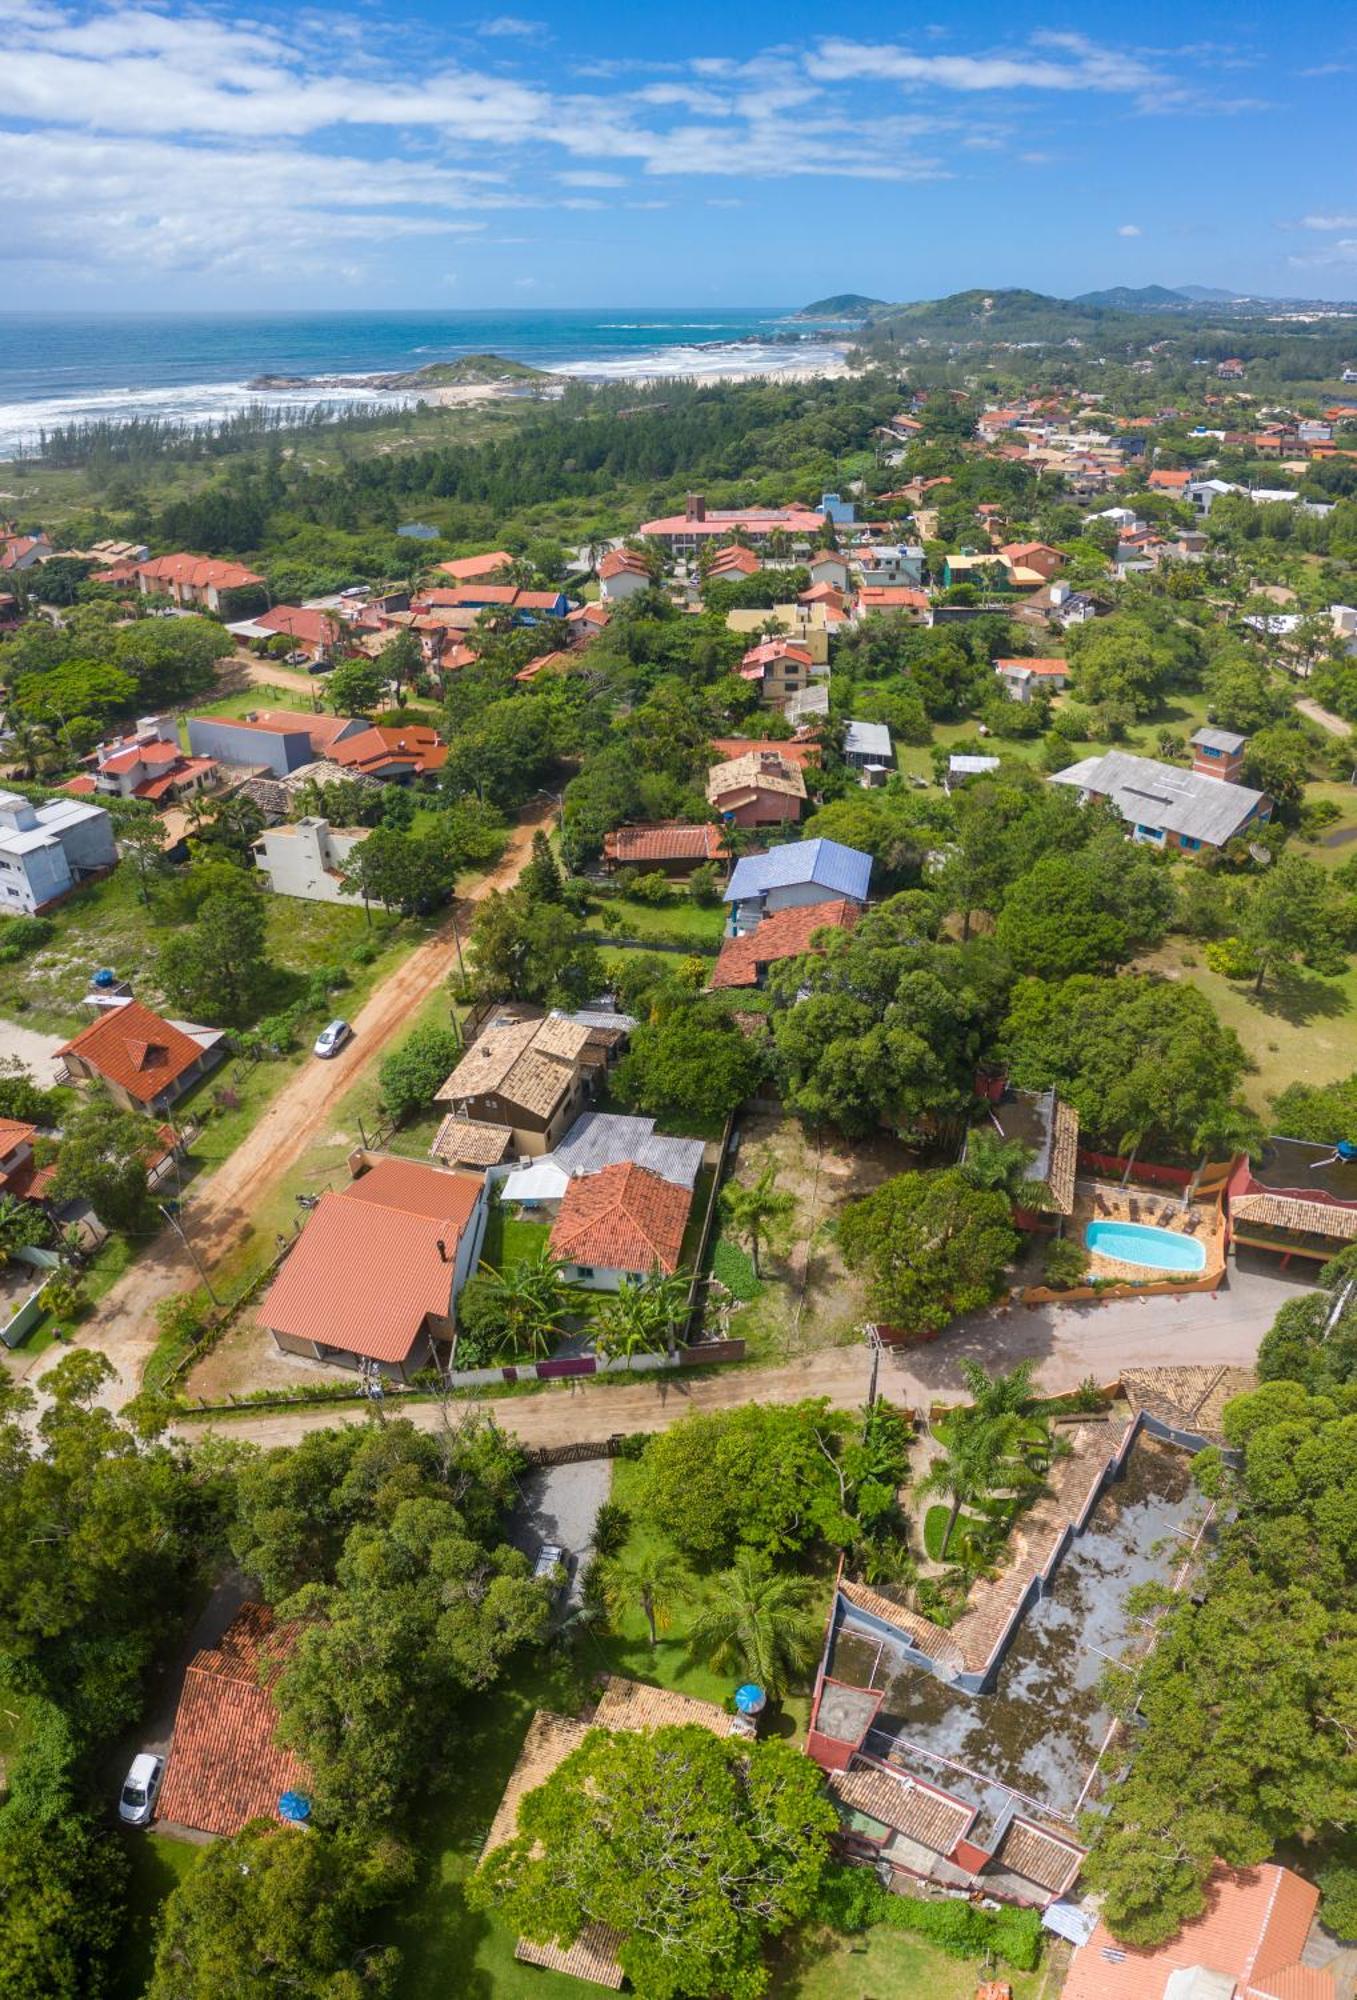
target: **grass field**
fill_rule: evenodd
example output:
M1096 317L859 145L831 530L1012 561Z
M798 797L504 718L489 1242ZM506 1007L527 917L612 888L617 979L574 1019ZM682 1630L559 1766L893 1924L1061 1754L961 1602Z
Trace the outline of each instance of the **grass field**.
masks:
M1172 937L1158 950L1138 962L1138 968L1189 980L1205 994L1222 1022L1236 1031L1256 1069L1243 1085L1248 1102L1261 1112L1291 1082L1318 1084L1332 1082L1357 1070L1357 964L1352 964L1340 978L1328 978L1297 967L1269 978L1262 995L1254 995L1251 984L1230 981L1208 968L1201 943Z
M802 1934L792 1939L775 1960L769 1995L776 2000L884 2000L973 2000L978 1982L988 1975L974 1963L949 1957L927 1941L884 1927L877 1927L856 1938L840 1938L830 1933ZM1004 1966L994 1974L1010 1984L1014 2000L1034 2000L1045 1988L1042 1973L1020 1974Z
M644 939L654 935L682 937L703 944L718 945L724 929L726 913L720 904L705 908L696 904L684 894L677 893L658 907L630 897L611 897L602 900L592 909L585 927L607 937L602 918L604 911L615 912L620 918L619 935Z
M110 2000L139 2000L149 1981L154 1960L157 1922L163 1904L174 1888L193 1871L206 1851L204 1846L146 1831L119 1834L128 1859L130 1873L120 1943L114 1957L109 1988Z
M533 1261L544 1247L550 1234L550 1227L547 1223L520 1218L500 1204L496 1203L490 1207L482 1253L483 1261L497 1271L511 1264Z

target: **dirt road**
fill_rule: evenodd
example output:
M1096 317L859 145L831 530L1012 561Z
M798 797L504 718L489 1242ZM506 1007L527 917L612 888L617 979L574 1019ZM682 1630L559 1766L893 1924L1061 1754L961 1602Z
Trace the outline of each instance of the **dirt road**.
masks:
M451 915L434 936L416 948L374 991L353 1020L354 1038L336 1059L303 1061L247 1136L214 1173L191 1193L190 1224L194 1246L209 1268L246 1235L252 1217L313 1141L325 1133L337 1102L401 1033L409 1019L454 967ZM162 1297L197 1283L190 1257L176 1235L167 1228L105 1297L81 1341L104 1351L119 1373L106 1399L114 1408L137 1391L142 1365L155 1344L154 1308ZM554 808L545 802L515 826L502 860L457 901L455 915L464 932L475 904L491 891L511 887L529 858L534 831L547 823Z
M1295 708L1334 737L1345 738L1352 736L1352 726L1344 719L1321 706L1317 701L1309 698L1297 699Z
M237 653L220 664L218 694L232 692L246 685L267 688L283 689L307 696L308 709L313 699L324 699L325 676L309 674L271 661L263 661L245 653Z
M1309 1288L1259 1259L1232 1265L1227 1284L1216 1294L1117 1301L1098 1306L987 1311L958 1323L933 1344L882 1360L878 1388L891 1403L916 1409L963 1396L960 1360L977 1359L991 1371L1009 1370L1022 1358L1034 1362L1037 1382L1048 1394L1072 1390L1091 1375L1099 1383L1116 1381L1124 1368L1201 1364L1252 1365L1261 1338L1282 1303ZM807 1357L766 1369L738 1368L693 1379L673 1374L631 1381L573 1381L532 1393L478 1399L503 1427L531 1446L602 1439L616 1432L653 1432L667 1427L692 1409L723 1409L750 1402L781 1404L823 1395L836 1407L856 1408L867 1400L871 1358L864 1345L820 1349ZM267 1445L291 1444L311 1430L368 1419L367 1405L304 1408L222 1422L222 1434ZM429 1431L443 1422L439 1404L386 1405ZM185 1436L202 1435L210 1421L179 1425Z

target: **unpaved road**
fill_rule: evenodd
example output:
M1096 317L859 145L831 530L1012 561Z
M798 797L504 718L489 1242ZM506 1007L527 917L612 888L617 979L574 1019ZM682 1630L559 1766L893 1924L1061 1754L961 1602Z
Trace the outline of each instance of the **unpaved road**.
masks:
M1116 1381L1124 1368L1201 1364L1252 1365L1261 1339L1282 1303L1310 1287L1259 1260L1231 1266L1227 1283L1217 1293L1115 1301L1100 1306L996 1310L959 1322L936 1342L900 1358L882 1357L878 1388L889 1402L918 1409L963 1395L959 1361L976 1358L992 1371L1007 1370L1026 1357L1036 1364L1037 1382L1048 1394L1075 1389L1089 1375L1102 1384ZM673 1374L622 1382L576 1380L532 1393L476 1399L507 1430L531 1446L603 1439L614 1433L659 1431L694 1409L723 1409L750 1402L784 1404L823 1395L836 1407L854 1408L866 1402L871 1360L865 1346L831 1348L768 1369L734 1368L693 1379ZM221 1434L266 1445L290 1445L311 1430L368 1419L368 1405L303 1408L221 1422ZM444 1421L440 1404L392 1402L383 1407L429 1431ZM212 1425L206 1420L178 1425L184 1436L199 1436Z
M1300 698L1295 703L1295 708L1334 737L1345 738L1352 736L1352 726L1346 720L1321 706L1318 701L1308 698Z
M244 1140L211 1176L193 1189L187 1220L197 1252L209 1269L247 1234L252 1217L313 1141L326 1133L337 1102L402 1032L411 1016L453 969L454 951L451 915L434 936L420 945L375 989L353 1020L354 1037L338 1058L303 1061ZM105 1352L119 1374L104 1400L115 1408L138 1390L141 1368L156 1342L155 1308L160 1299L198 1283L192 1263L178 1237L167 1227L103 1299L81 1342ZM533 833L548 822L554 807L550 802L535 806L514 828L502 860L457 901L455 914L464 931L475 904L492 891L512 886L530 856Z

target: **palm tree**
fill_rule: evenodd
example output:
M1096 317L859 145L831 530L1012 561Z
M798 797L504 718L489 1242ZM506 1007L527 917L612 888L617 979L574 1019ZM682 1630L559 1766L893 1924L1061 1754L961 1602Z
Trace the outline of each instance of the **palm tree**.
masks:
M756 1183L749 1187L733 1181L723 1188L720 1199L723 1212L733 1231L748 1244L755 1277L760 1276L759 1255L760 1244L768 1242L783 1221L795 1210L795 1197L789 1192L779 1192L775 1187L776 1167L770 1163Z
M483 1264L482 1268L500 1298L505 1318L504 1351L519 1354L526 1352L544 1359L550 1355L564 1327L568 1296L560 1262L551 1257L545 1242L534 1258L519 1260L498 1271Z
M963 1507L974 1504L989 1495L1001 1481L1003 1456L999 1431L990 1425L974 1425L953 1429L943 1456L936 1461L917 1489L921 1495L937 1494L949 1500L949 1517L940 1550L940 1560L946 1561L953 1533Z
M44 1243L50 1234L50 1224L44 1211L35 1204L4 1194L0 1199L0 1268L5 1267L19 1250L36 1247Z
M716 1578L691 1623L691 1641L719 1670L732 1666L758 1683L773 1698L781 1694L795 1674L808 1668L815 1658L822 1635L822 1620L810 1606L816 1587L811 1580L773 1571L762 1557L750 1549L739 1550L730 1569Z
M981 1125L969 1135L965 1155L960 1171L970 1186L979 1190L1003 1192L1013 1198L1020 1189L1034 1158L1033 1150L1020 1141L1007 1140L990 1128ZM1035 1205L1037 1184L1031 1181L1021 1190L1031 1206Z
M593 1320L596 1351L607 1359L628 1358L637 1353L657 1353L673 1343L674 1330L687 1296L687 1282L682 1278L653 1275L639 1281L623 1278L617 1290L602 1302Z
M44 768L50 766L56 750L49 729L43 725L15 718L10 721L8 729L7 754L19 765L22 777L27 781L35 779Z
M617 1619L638 1608L646 1620L651 1648L657 1645L659 1632L668 1628L672 1610L692 1589L691 1574L679 1556L661 1545L644 1545L625 1551L605 1564L603 1575L603 1597L611 1617Z

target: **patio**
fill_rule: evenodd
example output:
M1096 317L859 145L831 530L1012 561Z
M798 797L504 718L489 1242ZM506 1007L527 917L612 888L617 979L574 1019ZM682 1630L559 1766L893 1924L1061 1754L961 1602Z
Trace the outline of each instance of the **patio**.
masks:
M1082 1179L1076 1185L1075 1204L1066 1230L1070 1241L1083 1243L1087 1225L1092 1222L1121 1222L1159 1229L1197 1240L1205 1250L1205 1264L1200 1272L1186 1273L1131 1262L1090 1251L1088 1269L1090 1279L1137 1283L1181 1283L1193 1287L1219 1281L1225 1267L1226 1231L1223 1211L1217 1202L1183 1204L1181 1196L1173 1192L1121 1186L1111 1182Z

